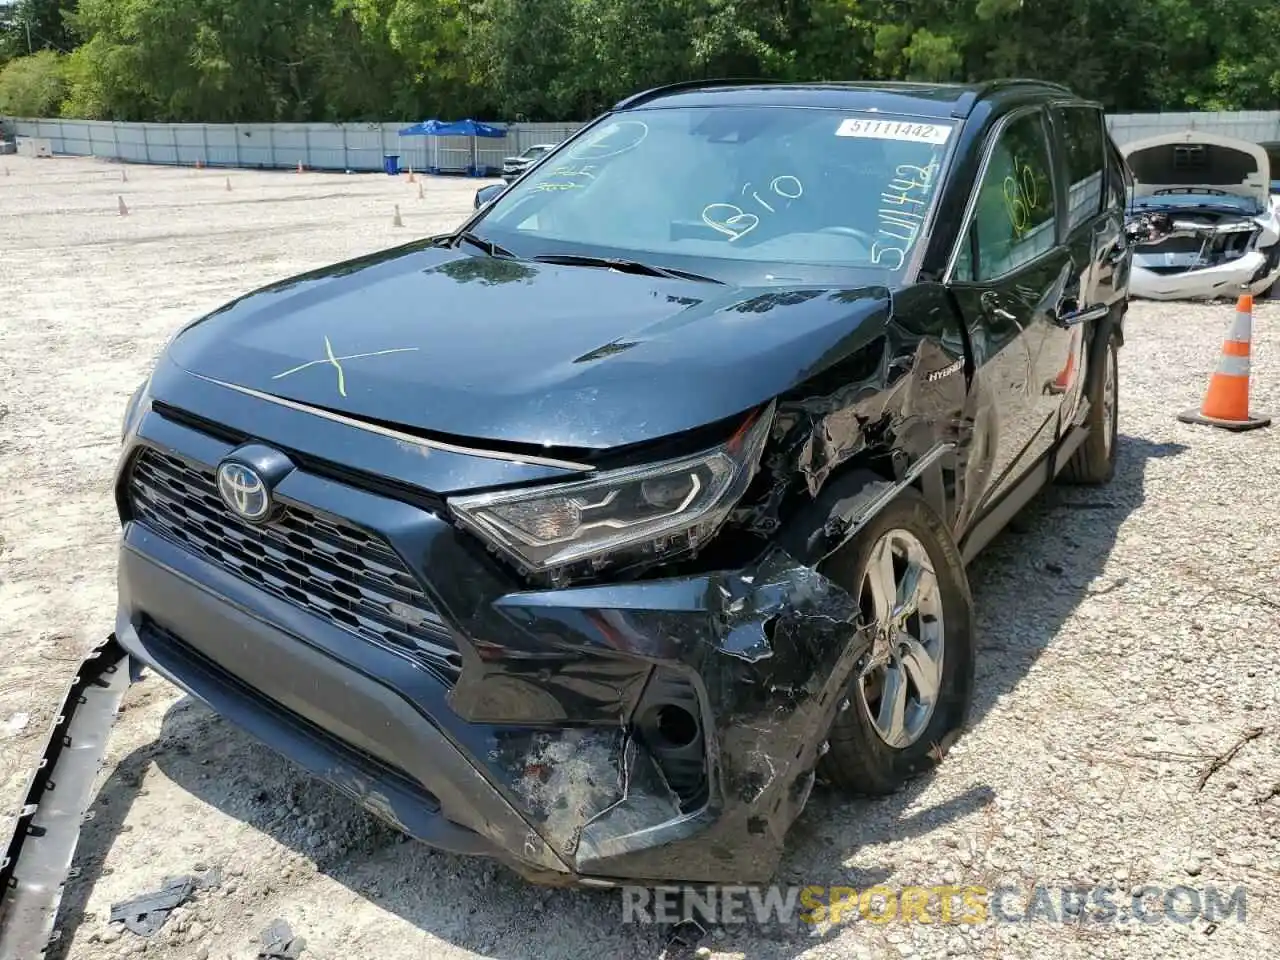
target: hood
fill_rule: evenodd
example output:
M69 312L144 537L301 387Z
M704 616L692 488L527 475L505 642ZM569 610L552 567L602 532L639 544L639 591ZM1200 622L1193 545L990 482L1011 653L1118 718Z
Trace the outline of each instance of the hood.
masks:
M1148 196L1163 190L1192 187L1205 187L1252 199L1266 210L1270 196L1270 166L1267 151L1254 142L1210 134L1201 131L1187 130L1131 142L1120 147L1134 175L1134 197Z
M449 437L584 449L604 449L664 437L731 417L784 392L882 333L890 302L886 288L752 288L625 274L605 269L492 258L464 251L430 247L425 241L274 284L234 301L188 327L169 345L168 358L190 373L348 415Z

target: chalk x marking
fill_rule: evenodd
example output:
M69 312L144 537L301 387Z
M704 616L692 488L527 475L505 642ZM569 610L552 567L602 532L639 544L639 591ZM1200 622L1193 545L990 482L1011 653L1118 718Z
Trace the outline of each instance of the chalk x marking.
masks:
M331 364L337 372L337 380L338 390L341 396L346 397L345 374L340 362L398 353L418 351L419 347L396 348L336 357L327 334L324 339L326 358L306 362L277 374L272 377L273 380L278 380L316 365Z

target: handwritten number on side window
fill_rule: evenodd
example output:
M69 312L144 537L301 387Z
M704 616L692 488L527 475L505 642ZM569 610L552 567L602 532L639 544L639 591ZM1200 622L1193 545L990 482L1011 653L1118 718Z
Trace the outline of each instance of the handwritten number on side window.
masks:
M728 237L728 242L736 241L758 227L761 222L760 216L734 204L724 203L712 203L703 208L701 218L707 226ZM767 191L787 201L793 201L803 196L803 185L798 178L787 174L773 178L769 183ZM775 213L776 207L761 196L759 190L752 190L752 184L748 183L741 190L742 195L752 197L766 212Z
M1030 228L1033 211L1037 208L1039 199L1038 188L1034 172L1029 164L1015 160L1013 173L1005 178L1002 185L1005 204L1010 223L1017 238L1021 238Z

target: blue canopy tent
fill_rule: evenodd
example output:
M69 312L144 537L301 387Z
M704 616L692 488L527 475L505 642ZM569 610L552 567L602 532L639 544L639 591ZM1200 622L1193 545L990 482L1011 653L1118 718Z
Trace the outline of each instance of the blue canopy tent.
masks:
M483 175L478 163L478 138L506 138L507 130L467 118L457 121L442 121L435 119L425 120L398 130L399 136L424 136L433 137L456 136L466 136L471 138L471 163L467 169L468 175L475 176ZM430 165L427 171L433 173L439 172L438 162Z

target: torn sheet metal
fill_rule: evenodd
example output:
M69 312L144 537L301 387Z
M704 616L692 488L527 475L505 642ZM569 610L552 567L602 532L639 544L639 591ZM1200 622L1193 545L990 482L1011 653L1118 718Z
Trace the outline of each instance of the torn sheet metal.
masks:
M719 553L667 565L642 579L509 594L475 605L463 628L482 640L450 693L450 705L472 725L487 724L486 770L549 845L579 876L598 877L765 880L775 869L785 835L806 804L831 721L843 701L856 663L871 648L856 599L820 572L822 561L854 536L870 505L853 497L865 482L865 473L848 483L850 464L876 465L888 483L912 483L944 460L950 478L933 499L952 523L964 482L985 483L982 459L965 479L954 454L972 423L965 333L956 329L941 287L923 286L902 315L920 319L852 337L779 401L768 451L752 486L711 547ZM691 725L688 742L668 744L645 723L654 702L676 705ZM777 538L783 529L804 530L808 539L793 544ZM864 304L875 291L853 290L846 299ZM496 610L506 623L487 620Z
M575 728L509 735L496 731L489 765L550 844L582 875L679 876L692 880L729 876L763 879L773 871L787 830L806 804L825 735L858 659L870 645L854 598L827 578L780 551L772 551L748 573L707 575L619 587L587 587L505 597L502 609L524 629L579 651L609 650L645 675L659 669L679 674L689 682L703 744L708 802L686 811L674 775L663 745L646 744L630 731L645 702L620 703L616 722L607 728ZM629 603L625 608L603 606L612 599Z
M110 912L110 922L122 922L129 931L141 937L150 937L160 930L173 910L190 900L198 890L215 888L221 884L221 872L216 868L204 877L193 875L165 878L157 890L151 891L112 905Z

